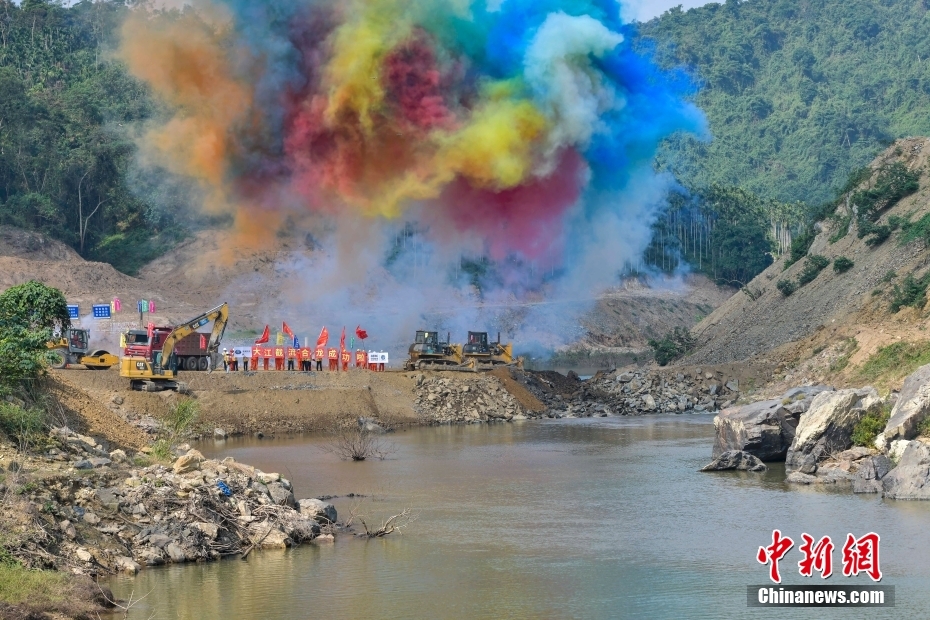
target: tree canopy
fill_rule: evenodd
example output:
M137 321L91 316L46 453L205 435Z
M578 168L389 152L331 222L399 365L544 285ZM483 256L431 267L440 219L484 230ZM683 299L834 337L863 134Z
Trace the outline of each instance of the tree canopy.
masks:
M708 187L713 184L740 186L764 198L815 205L829 201L851 172L868 163L891 140L910 135L930 135L930 1L812 0L729 0L685 11L678 7L643 25L641 35L655 40L662 64L689 66L702 87L695 100L708 116L714 140L705 144L682 136L666 143L660 162L689 187Z

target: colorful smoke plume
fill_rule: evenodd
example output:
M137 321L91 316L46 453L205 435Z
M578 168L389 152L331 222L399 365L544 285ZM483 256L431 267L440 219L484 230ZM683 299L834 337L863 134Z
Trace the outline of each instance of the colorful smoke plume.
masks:
M613 0L285 0L195 0L181 11L137 11L125 24L118 55L170 110L167 120L148 128L142 142L145 162L198 182L208 211L232 213L244 235L274 230L291 213L308 213L345 222L380 222L386 231L414 221L422 238L452 261L457 248L517 270L527 273L570 273L575 265L609 275L644 249L662 192L655 192L652 165L658 143L677 131L706 134L704 115L686 99L694 87L684 71L659 69L647 50L634 48L635 30L620 21L620 4Z
M679 74L664 73L629 47L629 28L619 23L619 5L610 1L507 0L497 9L452 0L414 1L219 0L195 4L196 10L151 14L137 12L124 26L120 57L175 113L167 123L150 131L145 142L158 161L173 172L193 177L207 186L213 209L239 211L279 211L282 191L290 192L309 210L397 218L415 203L425 203L434 226L487 239L491 256L502 259L510 252L533 260L561 245L564 226L556 226L586 191L622 186L629 167L652 157L658 141L677 130L702 131L702 116L681 97L690 86Z

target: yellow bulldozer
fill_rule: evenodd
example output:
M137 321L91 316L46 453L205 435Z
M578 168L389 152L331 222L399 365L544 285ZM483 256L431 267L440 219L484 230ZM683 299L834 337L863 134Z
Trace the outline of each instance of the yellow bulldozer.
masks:
M47 347L52 350L50 354L52 367L58 369L66 368L74 364L80 364L91 370L103 370L108 369L120 362L116 356L104 350L98 350L89 353L89 330L69 327L62 336L47 343Z
M188 392L185 383L177 381L178 359L175 353L175 346L182 339L212 321L213 325L207 348L210 357L217 351L228 321L228 304L224 303L219 306L174 328L167 336L161 350L153 353L151 361L141 356L128 356L121 359L119 376L130 379L131 388L135 390L154 392L165 390L175 390L182 393Z
M467 343L462 347L463 364L479 370L484 370L502 366L510 366L523 368L524 357L513 357L513 343L501 344L499 332L496 342L489 342L488 332L475 332L469 331Z
M463 361L461 345L450 343L448 334L445 342L440 341L438 331L418 330L416 334L414 343L410 345L408 352L409 356L405 363L405 370L414 370L452 368L461 366Z

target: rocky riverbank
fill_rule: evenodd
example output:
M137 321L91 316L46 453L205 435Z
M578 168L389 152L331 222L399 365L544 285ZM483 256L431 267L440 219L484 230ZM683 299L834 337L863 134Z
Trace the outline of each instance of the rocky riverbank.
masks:
M188 450L169 463L155 463L147 453L127 454L121 449L107 453L96 439L61 428L53 431L44 452L27 457L16 453L0 455L0 462L9 473L0 488L5 503L3 531L7 533L3 548L23 564L37 568L54 569L92 576L164 564L215 560L225 556L246 555L254 549L281 549L307 542L332 542L339 528L334 506L317 498L295 499L290 482L276 473L264 472L228 458L221 461L205 459L197 450Z
M779 398L726 409L715 418L716 437L712 452L713 461L702 470L744 469L760 471L755 465L765 461L785 461L788 483L803 485L833 485L845 487L856 493L879 493L890 499L930 499L930 441L924 421L930 418L930 365L919 368L906 379L901 391L882 398L873 387L837 390L823 385L791 389ZM882 424L880 432L869 435L865 429Z

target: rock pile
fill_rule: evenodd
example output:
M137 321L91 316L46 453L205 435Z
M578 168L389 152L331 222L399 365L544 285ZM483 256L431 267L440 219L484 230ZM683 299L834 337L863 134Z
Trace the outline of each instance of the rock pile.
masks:
M920 436L924 422L930 415L930 364L918 369L905 380L901 393L882 399L872 387L834 391L830 388L797 388L786 393L780 400L764 401L723 411L715 420L716 435L713 453L715 460L703 470L748 468L753 463L743 454L755 456L763 460L785 460L788 482L798 484L828 484L849 486L856 493L881 493L888 499L930 500L930 438ZM853 437L858 423L868 416L875 419L890 408L890 415L884 429L870 446L854 446Z
M205 459L198 451L192 450L178 457L173 466L157 465L139 466L112 458L96 456L78 460L68 472L31 481L25 499L30 500L50 537L42 546L54 550L55 564L88 574L119 571L138 571L141 567L172 563L212 560L228 555L247 554L254 548L284 548L304 542L332 541L337 513L331 504L315 499L295 500L290 482L276 473L266 473L228 458L221 461ZM99 453L99 444L87 437L57 431L61 444ZM96 458L103 460L83 475L78 469L79 462ZM53 461L62 454L60 450L47 455Z
M550 408L549 417L585 417L615 415L632 415L712 412L731 405L739 396L739 383L737 379L725 377L721 372L696 370L667 376L661 373L637 370L600 373L585 381L578 380L567 386L564 381L553 382L549 373L527 373L526 387Z
M415 409L422 420L429 424L462 423L474 423L519 420L538 416L522 407L512 395L504 388L496 377L478 374L463 374L459 376L427 376L419 373L416 377L416 392Z

